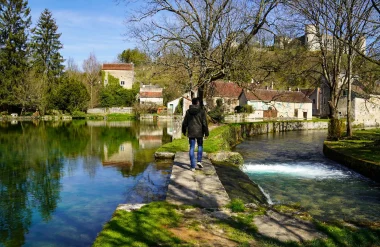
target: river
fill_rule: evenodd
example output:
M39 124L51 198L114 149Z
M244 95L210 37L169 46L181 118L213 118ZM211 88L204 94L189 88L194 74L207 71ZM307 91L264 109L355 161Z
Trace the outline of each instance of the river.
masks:
M136 203L163 200L165 197L172 164L155 162L153 155L155 150L163 144L170 141L172 128L166 124L126 122L80 121L64 122L14 122L0 122L0 246L91 246L104 224L111 219L113 213L119 203Z
M322 150L323 142L327 135L327 131L316 130L298 131L255 136L247 139L233 150L239 152L243 155L245 162L243 171L263 189L272 203L298 204L309 212L315 217L322 220L330 220L341 219L355 221L380 221L380 185L341 165L324 157Z

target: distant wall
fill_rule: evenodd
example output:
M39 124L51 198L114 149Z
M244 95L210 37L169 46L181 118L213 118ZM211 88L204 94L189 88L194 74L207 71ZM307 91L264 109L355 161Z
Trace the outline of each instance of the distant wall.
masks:
M109 108L96 108L88 109L87 112L89 114L109 114L113 113L126 114L133 114L133 107L113 107Z

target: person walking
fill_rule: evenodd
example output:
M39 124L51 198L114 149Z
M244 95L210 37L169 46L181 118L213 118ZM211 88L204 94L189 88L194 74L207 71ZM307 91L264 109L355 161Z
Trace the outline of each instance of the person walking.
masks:
M207 138L209 135L209 131L205 111L201 108L199 98L193 98L190 107L186 112L185 117L182 124L182 133L189 138L190 150L189 149L190 165L190 170L195 172L196 163L199 168L203 168L202 162L203 148L203 137ZM194 148L195 150L195 142L197 142L198 147L197 160L197 164L195 161Z

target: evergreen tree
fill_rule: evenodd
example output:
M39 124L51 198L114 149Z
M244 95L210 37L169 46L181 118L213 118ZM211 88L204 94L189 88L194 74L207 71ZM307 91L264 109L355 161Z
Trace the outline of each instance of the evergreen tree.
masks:
M56 78L62 74L64 68L63 64L64 61L59 51L63 46L59 39L61 35L60 33L57 33L58 27L56 24L55 19L53 19L52 14L47 8L41 14L38 21L36 27L32 29L32 39L31 44L33 60L33 66L41 73L48 76L47 77L50 83L54 81L54 78Z
M20 105L20 101L18 99L18 88L21 88L25 82L25 72L28 71L28 30L31 24L30 9L26 0L2 0L0 3L0 107L6 109L13 105Z
M41 14L37 23L36 27L32 29L31 47L32 51L32 64L37 74L39 80L43 86L42 98L40 99L39 106L40 110L44 112L49 104L47 96L50 94L52 89L63 72L64 67L63 64L63 59L59 51L63 46L59 39L61 35L58 31L58 27L56 24L55 19L53 19L52 14L47 8Z

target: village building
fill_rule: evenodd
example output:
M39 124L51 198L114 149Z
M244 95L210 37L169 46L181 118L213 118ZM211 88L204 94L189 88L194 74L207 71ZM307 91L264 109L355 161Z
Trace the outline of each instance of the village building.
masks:
M104 85L108 85L111 81L111 77L116 78L118 84L124 88L127 89L132 89L132 86L134 82L134 67L133 63L111 63L109 64L103 64L102 67L102 73L104 73L103 82Z
M359 126L366 127L376 126L380 126L380 95L376 92L372 94L366 93L359 85L352 85L351 100L351 111L352 123ZM347 118L347 101L348 97L347 90L345 90L340 98L337 109L338 109L339 117L343 118Z
M223 105L225 114L226 113L234 113L237 106L239 106L239 95L241 94L242 90L242 89L238 84L234 82L215 81L211 83L209 91L210 102L212 106L216 106L217 104L217 100L221 98Z
M159 106L162 106L163 104L163 88L157 86L149 85L143 85L140 87L139 96L138 95L140 104L155 104Z
M307 97L311 99L312 103L312 115L318 117L328 117L330 113L329 101L330 97L330 90L328 86L322 82L321 86L314 89L301 89L301 92L305 94Z
M167 113L170 114L175 114L175 111L178 106L181 102L182 99L182 110L183 110L180 115L184 116L186 112L189 108L192 103L191 98L191 92L187 92L180 97L173 100L167 103ZM196 97L197 97L197 93L195 92L193 92L193 96Z
M239 106L250 105L253 107L254 113L253 113L255 118L275 118L298 119L312 119L312 101L301 92L299 91L291 91L290 89L287 91L275 90L269 89L256 89L251 91L245 90L240 94L239 99Z

